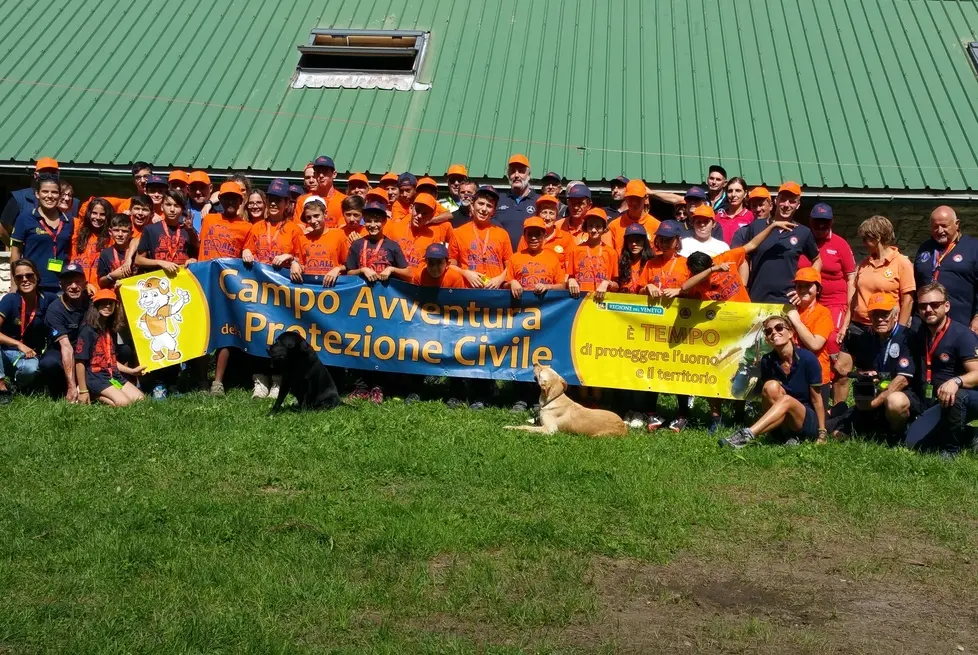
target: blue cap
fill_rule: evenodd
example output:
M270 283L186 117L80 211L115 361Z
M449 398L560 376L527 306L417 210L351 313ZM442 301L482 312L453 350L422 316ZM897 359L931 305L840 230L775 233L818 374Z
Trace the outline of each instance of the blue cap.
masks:
M303 188L296 185L289 185L289 194L297 197L304 194Z
M289 186L286 180L279 178L274 178L269 185L266 192L267 196L274 197L289 198Z
M78 264L73 262L69 263L63 267L59 274L59 278L63 278L75 274L85 276L85 270Z
M592 196L590 189L584 184L576 184L567 191L567 198L586 198L590 199Z
M817 203L811 210L809 215L811 219L833 220L834 216L831 206L825 203Z
M562 178L558 173L551 171L543 175L541 180L545 180L552 179L560 182Z
M625 230L624 235L625 237L638 235L648 239L648 234L644 226L638 223L631 223Z
M689 189L686 193L684 197L686 200L693 199L697 199L705 201L708 201L708 196L705 190L699 187L694 186Z
M611 182L626 186L630 182L629 178L622 176L616 176Z
M480 187L479 188L475 195L488 195L494 198L494 200L498 202L499 198L499 194L492 185L485 185Z
M399 175L397 182L398 186L401 186L407 184L411 186L417 186L417 177L409 172L406 172Z
M314 167L327 167L335 170L334 160L331 157L322 155L317 157L314 161L313 164Z
M666 220L661 223L657 229L655 235L656 237L669 238L673 238L681 236L682 232L682 226L678 221L672 220Z
M164 186L168 186L168 182L167 179L159 175L149 175L146 181L146 186L155 185Z
M436 243L438 242L430 244L426 249L425 254L425 259L449 259L449 253L447 247L442 243Z
M383 203L376 201L372 200L364 204L363 213L377 213L382 214L385 218L387 215L387 206Z

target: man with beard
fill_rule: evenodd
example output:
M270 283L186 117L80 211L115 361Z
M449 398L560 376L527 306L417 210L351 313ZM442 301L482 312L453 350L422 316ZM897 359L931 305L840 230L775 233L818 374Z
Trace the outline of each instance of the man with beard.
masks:
M88 307L89 299L86 289L85 271L78 264L70 263L64 267L59 276L62 290L62 294L49 305L44 319L48 334L48 345L39 362L39 371L51 394L56 398L65 397L71 404L78 401L78 389L75 375L74 354L74 347Z
M715 213L726 208L727 200L725 189L727 181L727 172L721 165L711 165L708 170L708 176L706 180L708 199Z
M507 177L510 183L510 190L500 194L499 204L496 209L495 220L509 234L512 247L515 251L523 234L523 224L526 218L535 214L535 203L540 194L533 191L530 185L531 170L529 161L525 155L515 154L509 160L507 168Z

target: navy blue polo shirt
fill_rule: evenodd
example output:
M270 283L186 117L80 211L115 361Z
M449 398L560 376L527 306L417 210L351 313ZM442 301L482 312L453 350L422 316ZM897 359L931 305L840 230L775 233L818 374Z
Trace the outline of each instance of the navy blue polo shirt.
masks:
M48 306L45 316L45 325L47 329L48 348L58 348L57 341L63 336L67 336L70 343L74 347L80 329L84 321L84 317L89 303L87 294L83 294L79 308L70 307L61 295L52 300Z
M931 382L935 390L945 382L956 376L961 376L966 373L965 362L978 358L978 337L966 325L952 320L943 336L934 349L930 364ZM915 351L918 358L918 368L923 372L919 377L918 386L921 390L926 381L926 357L929 347L933 345L930 340L930 333L926 325L921 325L916 337Z
M47 294L39 293L37 306L33 316L26 315L23 298L18 292L5 294L0 300L0 316L3 320L0 330L3 334L26 345L39 353L43 349L47 332L45 325L45 317L47 308L54 296ZM22 321L27 323L26 327L22 325Z
M518 198L509 191L500 193L500 197L495 213L494 220L507 231L510 237L512 247L515 252L523 235L523 222L528 218L534 215L536 211L535 204L540 195L532 190L526 195Z
M811 387L820 387L822 383L822 374L820 365L816 356L811 351L795 346L793 357L789 373L785 374L781 367L781 363L776 352L769 352L762 357L760 362L761 384L771 379L780 382L786 393L808 407L812 407L810 392Z
M136 251L151 259L170 262L181 265L186 264L187 260L198 256L199 240L195 231L184 226L176 227L167 226L163 222L151 224L144 228Z
M953 321L967 325L978 312L978 239L963 234L954 247L942 258L943 250L933 239L929 239L920 246L913 261L915 282L918 289L925 284L935 280L945 286L950 304L949 315Z
M125 262L126 250L120 250L112 246L101 250L97 263L97 274L100 279L106 276Z
M73 229L73 223L63 213L59 213L61 227L54 230L54 237L42 223L42 219L36 208L17 216L11 240L22 249L23 257L34 262L41 274L40 287L45 291L55 292L61 288L57 271L49 270L49 260L56 259L67 265L70 259L70 251Z
M904 376L912 381L916 372L916 360L913 345L912 333L908 328L897 325L886 339L882 339L877 335L869 331L862 332L856 341L852 350L857 370L864 371L872 370L881 373L888 373L892 378L898 375Z
M351 244L346 263L347 270L352 270L370 267L378 274L388 267L401 268L408 267L406 259L397 241L384 237L379 245L376 241L370 241L365 237L355 241Z
M802 253L813 263L819 256L819 250L812 233L807 227L799 225L793 229L784 231L774 230L749 257L750 271L748 290L752 302L761 303L788 303L787 293L794 288L794 278L797 271L799 259ZM757 219L736 232L731 244L732 248L741 247L763 231L769 225L764 219Z
M451 224L453 229L457 229L472 220L469 212L469 207L465 206L460 206L458 209L452 212Z

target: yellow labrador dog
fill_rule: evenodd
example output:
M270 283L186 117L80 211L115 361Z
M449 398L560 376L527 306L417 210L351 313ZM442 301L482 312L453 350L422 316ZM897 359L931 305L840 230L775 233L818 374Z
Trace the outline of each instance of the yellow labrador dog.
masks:
M522 430L538 433L551 434L559 431L595 437L602 436L621 436L627 433L628 427L618 415L609 411L586 408L574 401L566 395L568 386L565 380L549 366L534 365L534 376L541 389L540 404L539 426L505 426L505 429Z

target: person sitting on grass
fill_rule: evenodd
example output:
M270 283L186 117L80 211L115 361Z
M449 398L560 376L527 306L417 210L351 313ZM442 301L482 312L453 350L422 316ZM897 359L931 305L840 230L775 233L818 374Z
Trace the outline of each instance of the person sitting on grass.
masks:
M11 378L21 389L28 388L38 375L39 358L44 346L46 332L44 320L48 304L53 300L57 300L55 296L42 294L39 290L40 273L32 260L22 259L15 262L12 267L15 290L0 298L0 405L8 404L12 398L7 378Z
M821 392L822 382L822 371L817 358L813 353L793 344L794 333L790 322L785 316L770 316L762 322L764 337L773 350L761 357L760 374L762 406L764 412L752 426L738 430L726 438L718 441L720 445L737 449L742 448L761 435L776 431L785 441L785 445L797 445L801 439L816 437L819 444L826 441L825 415Z
M123 376L139 376L144 372L145 366L130 367L117 360L116 345L119 331L123 325L124 318L115 291L103 288L96 293L85 317L85 321L79 332L74 352L76 378L78 382L78 400L80 404L90 404L92 397L105 404L115 407L122 407L144 399L142 392Z

